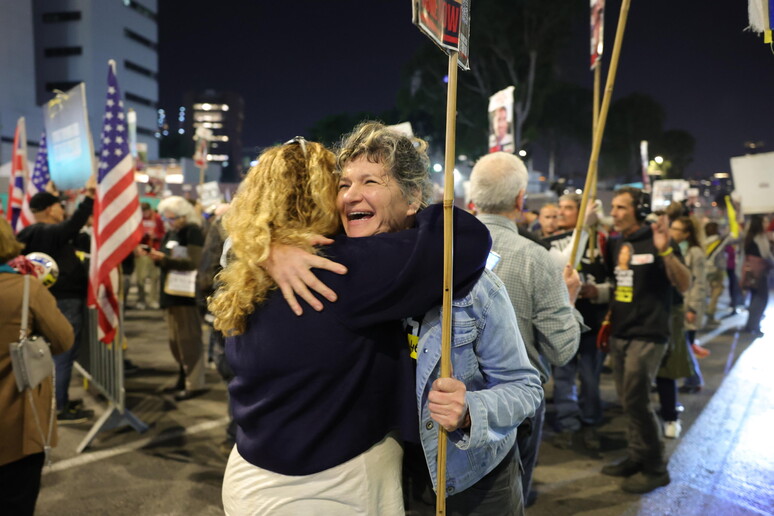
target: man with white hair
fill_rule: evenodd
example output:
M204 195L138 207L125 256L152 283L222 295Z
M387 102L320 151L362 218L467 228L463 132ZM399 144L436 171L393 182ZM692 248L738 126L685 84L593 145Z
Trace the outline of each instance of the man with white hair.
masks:
M580 287L579 274L568 265L561 276L546 249L520 235L515 221L522 209L528 178L526 167L520 159L510 153L496 152L479 159L471 174L471 197L479 212L479 218L489 229L493 242L492 250L502 257L493 270L504 283L515 310L521 332L531 364L537 369L544 385L551 375L541 357L553 365L564 365L574 356L578 348L583 318L572 308ZM517 440L524 470L522 479L523 495L528 506L535 496L530 497L530 484L539 446L545 406L543 401L529 425L525 422L519 428Z

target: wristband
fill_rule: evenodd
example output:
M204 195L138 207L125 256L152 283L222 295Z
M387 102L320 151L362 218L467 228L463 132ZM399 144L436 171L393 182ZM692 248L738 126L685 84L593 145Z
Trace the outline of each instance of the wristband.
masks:
M672 247L668 247L667 250L666 250L662 252L658 252L658 255L662 257L665 257L673 253L673 249Z

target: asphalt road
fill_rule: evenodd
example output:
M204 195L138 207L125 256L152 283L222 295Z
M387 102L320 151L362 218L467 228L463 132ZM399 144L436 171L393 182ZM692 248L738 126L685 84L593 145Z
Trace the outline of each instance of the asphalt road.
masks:
M744 322L745 314L726 319L719 328L699 336L713 355L701 361L706 384L699 394L679 396L685 407L682 438L667 441L672 484L643 497L625 494L618 487L619 480L601 475L598 470L608 461L624 456L624 423L609 374L602 375L603 396L607 404L606 421L601 428L602 450L594 455L578 446L570 451L553 447L550 424L546 427L534 484L540 496L528 515L561 515L704 514L745 515L774 514L774 448L768 439L774 420L774 376L769 372L774 356L769 350L774 339L765 337L755 340L733 330ZM90 423L60 427L60 442L54 453L55 466L45 471L36 513L43 515L198 515L221 514L220 489L226 459L220 448L227 419L225 386L214 370L207 370L208 391L196 398L176 403L168 390L175 382L177 368L168 350L165 324L161 311L127 311L126 332L129 343L128 357L141 368L138 374L126 377L127 407L150 427L143 435L130 428L102 432L82 454L74 452L91 427ZM107 408L104 401L83 390L82 380L75 378L70 397L83 397L86 406L95 410L97 418ZM774 336L774 315L763 330ZM553 406L548 404L549 423ZM545 391L551 398L551 385Z

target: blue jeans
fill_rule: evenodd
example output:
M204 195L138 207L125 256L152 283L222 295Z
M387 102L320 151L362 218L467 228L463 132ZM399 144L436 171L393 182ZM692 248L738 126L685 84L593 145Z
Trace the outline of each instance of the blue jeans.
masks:
M701 371L700 366L691 346L694 342L696 332L692 330L688 330L686 333L686 343L688 348L688 352L695 374L684 379L683 386L688 387L699 387L703 386L703 377Z
M84 299L72 298L74 299L57 299L57 306L71 325L75 336L75 340L73 345L68 351L54 356L56 379L55 385L57 410L61 411L67 408L69 399L68 390L71 378L73 365L78 353L82 330L84 306Z
M601 421L603 416L599 384L600 374L603 361L602 354L596 347L596 333L588 332L581 336L578 354L564 366L557 366L553 368L554 378L554 402L557 412L557 423L559 431L578 431L582 425L598 425ZM580 397L576 385L576 374L580 374Z

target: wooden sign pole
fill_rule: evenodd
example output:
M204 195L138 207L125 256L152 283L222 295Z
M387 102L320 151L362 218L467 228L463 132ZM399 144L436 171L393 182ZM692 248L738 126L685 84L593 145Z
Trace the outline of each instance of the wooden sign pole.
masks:
M600 56L597 61L594 69L593 112L592 135L596 134L596 131L599 119L600 97L601 75L601 69L602 65ZM590 232L588 248L592 260L594 257L597 237L596 228ZM597 165L593 172L593 180L590 186L590 198L596 199L598 174Z
M443 208L444 218L444 275L443 282L442 327L440 377L445 378L451 377L451 357L452 319L451 308L452 296L453 244L454 169L455 165L456 145L457 71L458 52L452 51L449 55L446 121L446 139ZM446 514L445 496L446 492L446 463L447 437L445 429L439 425L437 464L437 484L436 515L441 516Z
M572 245L572 251L570 255L570 262L573 266L577 254L591 186L595 180L596 173L600 150L613 90L630 3L630 0L623 0L621 7L613 50L611 58L611 62L607 77L605 90L594 135L586 182L576 224L576 230Z

